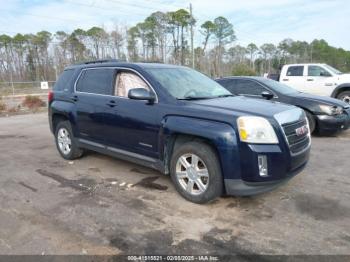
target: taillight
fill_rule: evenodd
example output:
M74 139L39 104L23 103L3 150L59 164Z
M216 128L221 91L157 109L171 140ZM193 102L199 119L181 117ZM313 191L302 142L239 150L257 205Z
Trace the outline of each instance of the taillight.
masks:
M53 91L50 90L48 94L48 103L51 103L53 101L54 95Z

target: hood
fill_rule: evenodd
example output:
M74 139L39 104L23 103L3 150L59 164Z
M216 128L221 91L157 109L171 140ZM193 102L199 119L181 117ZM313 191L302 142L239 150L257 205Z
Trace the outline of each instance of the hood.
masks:
M344 108L348 106L349 105L340 100L333 98L325 96L320 96L304 93L299 93L294 96L298 101L302 100L319 104L326 104L332 106L339 106Z
M339 83L339 84L347 82L348 83L350 83L350 74L349 73L343 74L342 74L334 76L342 83Z
M209 109L213 111L217 111L222 110L230 112L234 112L238 115L248 115L261 116L269 118L279 113L295 108L294 106L287 105L282 103L257 99L248 98L240 96L233 97L221 98L190 101L197 107L201 107L201 109Z

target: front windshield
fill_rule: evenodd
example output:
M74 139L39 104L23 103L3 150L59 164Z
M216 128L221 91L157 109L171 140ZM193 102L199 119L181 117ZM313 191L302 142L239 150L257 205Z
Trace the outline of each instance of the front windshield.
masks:
M194 70L187 68L149 68L145 70L150 73L174 98L181 99L206 99L218 97L229 96L233 96L230 92L210 78Z
M300 92L296 90L291 87L281 83L274 80L269 79L265 78L261 78L260 81L269 87L273 90L282 94L288 95L289 94L299 93Z
M339 75L343 73L342 72L334 68L333 67L326 64L324 66L330 71L335 74Z

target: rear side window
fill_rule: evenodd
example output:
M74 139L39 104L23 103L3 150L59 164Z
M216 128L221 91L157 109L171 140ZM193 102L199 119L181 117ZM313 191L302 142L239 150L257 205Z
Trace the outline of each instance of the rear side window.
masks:
M303 76L303 74L304 66L290 66L287 71L287 76Z
M62 72L62 73L59 77L53 88L54 91L63 91L68 89L73 76L74 70L66 70Z
M108 95L112 95L113 86L114 72L116 72L112 69L100 68L102 69L96 69L84 70L81 75L78 82L76 87L76 91L81 92L97 94Z

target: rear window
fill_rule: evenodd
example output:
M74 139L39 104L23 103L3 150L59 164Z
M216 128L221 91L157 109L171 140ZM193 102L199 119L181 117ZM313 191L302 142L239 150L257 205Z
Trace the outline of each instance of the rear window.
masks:
M103 68L99 69L96 69L84 70L81 75L77 84L76 89L77 91L81 92L97 94L108 95L112 95L113 85L114 73L115 73L114 69L110 69Z
M64 91L65 89L67 90L71 80L73 76L74 70L66 70L62 72L62 73L59 77L53 88L53 90L58 91Z
M303 76L303 74L304 66L290 66L287 71L287 76Z

